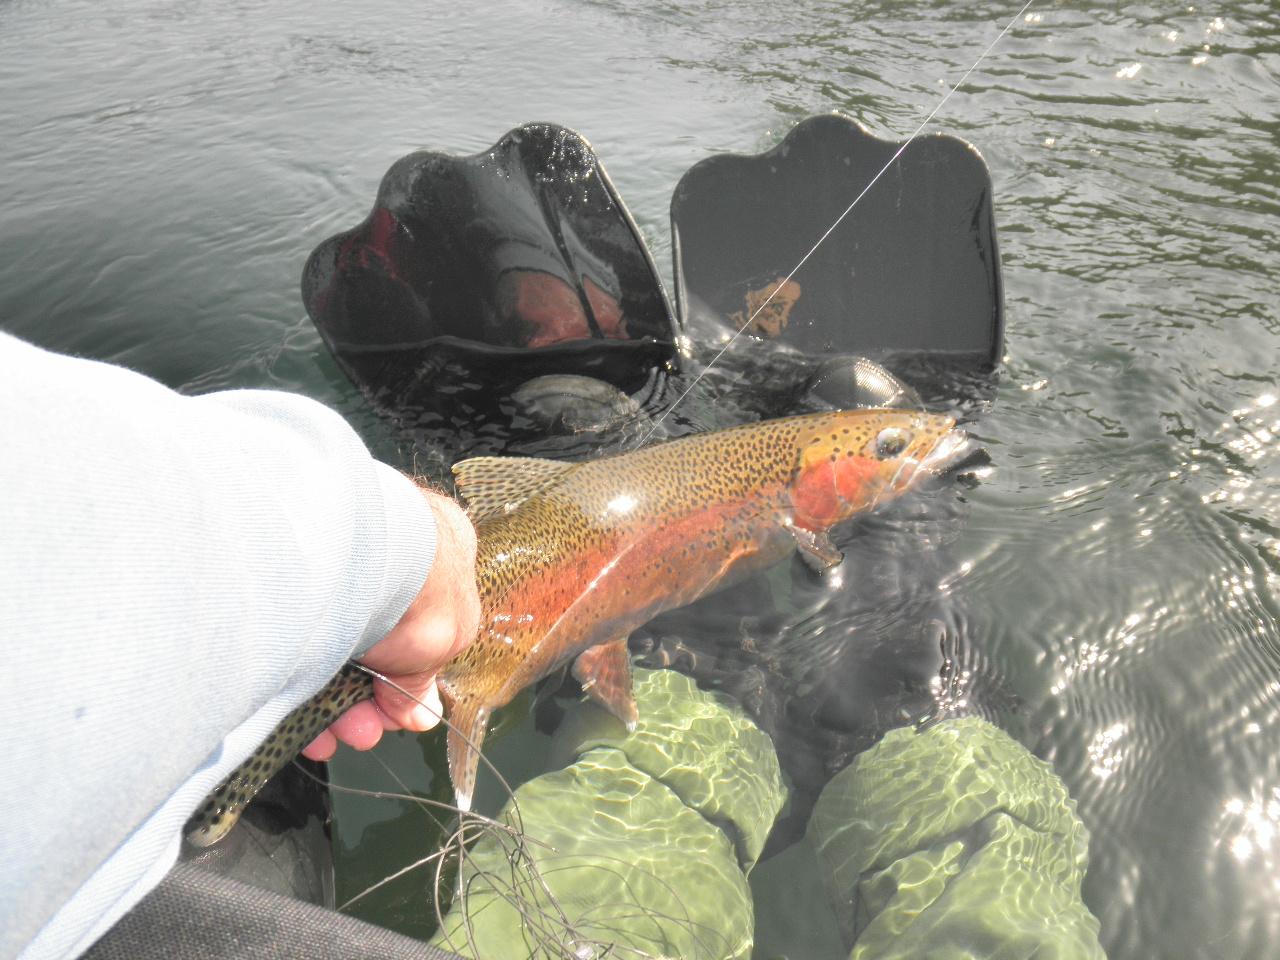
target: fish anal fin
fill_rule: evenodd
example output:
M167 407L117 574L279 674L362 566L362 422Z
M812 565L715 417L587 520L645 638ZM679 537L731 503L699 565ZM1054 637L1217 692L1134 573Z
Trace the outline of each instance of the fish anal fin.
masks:
M447 749L450 777L455 796L455 804L460 811L466 812L471 809L483 742L490 710L478 701L468 698L452 698L442 690L448 724Z
M452 470L459 492L465 501L472 521L476 523L509 513L525 500L550 486L579 464L527 457L492 457L486 456L467 459L453 465Z
M817 573L822 573L840 564L844 558L841 552L832 541L827 533L822 531L814 531L789 523L786 528L796 543L801 557L808 566Z
M588 648L575 659L572 672L589 696L624 723L629 731L634 731L638 720L638 710L632 691L630 658L626 636Z

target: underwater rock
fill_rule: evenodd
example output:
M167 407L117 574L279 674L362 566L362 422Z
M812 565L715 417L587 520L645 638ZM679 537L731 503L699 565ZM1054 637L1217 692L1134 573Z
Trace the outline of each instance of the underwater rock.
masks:
M674 672L636 670L635 693L641 716L636 732L629 737L620 723L591 703L579 704L557 736L552 753L575 762L522 785L497 819L520 829L526 839L494 830L477 842L460 869L459 886L466 898L447 914L433 944L473 957L528 956L593 956L637 954L697 960L749 957L752 945L753 905L746 877L784 800L783 783L771 742L735 707Z
M551 433L568 434L613 430L625 424L650 425L651 421L634 399L613 385L597 378L571 374L541 376L527 381L512 391L511 397L518 411L533 421L538 428Z
M592 703L582 703L566 717L553 740L551 763L566 762L600 748L621 750L631 765L672 790L682 802L732 835L742 868L747 871L758 858L781 805L784 789L773 743L737 705L723 696L700 690L692 679L676 672L635 669L634 687L641 718L635 732L628 736L615 718Z
M809 396L822 400L838 410L860 407L894 407L923 409L923 404L916 390L893 375L884 367L864 357L844 356L825 360L808 381L807 388Z
M854 960L931 957L970 958L1104 958L1097 936L1099 925L1080 899L1087 862L1088 834L1065 787L1049 766L993 725L972 717L943 721L925 729L895 728L836 777L818 799L808 832L827 869L828 888Z

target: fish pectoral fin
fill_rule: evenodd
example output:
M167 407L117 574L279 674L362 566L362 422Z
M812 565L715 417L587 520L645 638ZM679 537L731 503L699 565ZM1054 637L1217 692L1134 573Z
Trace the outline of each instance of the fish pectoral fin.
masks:
M845 557L832 541L827 533L820 531L815 532L789 523L786 528L798 546L801 557L810 569L820 574L840 564Z
M473 798L482 746L490 713L489 709L479 702L471 699L454 699L444 694L446 718L448 722L447 748L450 777L454 790L456 807L462 812L470 811Z
M505 515L524 501L545 489L579 464L527 457L477 457L464 460L452 466L452 470L459 492L465 501L473 523Z
M625 724L629 732L635 729L638 719L638 710L633 694L629 651L626 636L590 647L576 658L572 672L590 698L597 702Z

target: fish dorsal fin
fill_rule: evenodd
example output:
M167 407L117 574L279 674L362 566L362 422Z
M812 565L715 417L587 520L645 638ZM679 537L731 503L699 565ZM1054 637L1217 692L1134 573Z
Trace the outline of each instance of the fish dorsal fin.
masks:
M506 515L530 497L546 489L579 464L538 458L485 456L463 460L452 467L458 490L466 502L472 521L476 522Z

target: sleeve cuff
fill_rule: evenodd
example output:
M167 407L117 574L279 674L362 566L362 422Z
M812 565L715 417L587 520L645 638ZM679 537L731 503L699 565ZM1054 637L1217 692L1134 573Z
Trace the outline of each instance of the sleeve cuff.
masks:
M352 656L360 656L377 643L393 628L422 589L434 561L437 543L437 528L434 514L422 492L412 480L386 464L376 461L375 466L381 490L385 522L382 548L385 552L385 569L380 600L374 605L375 611Z

